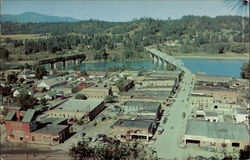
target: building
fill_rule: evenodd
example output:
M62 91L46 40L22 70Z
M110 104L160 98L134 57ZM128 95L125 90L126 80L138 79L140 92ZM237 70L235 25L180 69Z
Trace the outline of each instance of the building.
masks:
M103 99L107 96L109 95L113 95L112 91L110 87L98 86L91 86L87 88L84 88L80 93L84 94L87 98L92 98Z
M25 88L21 88L16 90L13 92L13 97L18 97L19 96L21 92L25 92L29 95L33 95L34 94L34 90L24 89Z
M47 113L49 113L50 117L63 118L72 119L70 118L79 119L77 120L83 119L87 121L90 121L94 119L100 112L104 110L105 107L104 102L103 100L97 99L80 100L78 99L70 99L61 104L56 108L53 110L51 110Z
M26 80L27 79L35 79L36 77L35 72L30 70L24 70L26 71L22 71L18 76L18 78L22 78Z
M193 89L193 93L197 94L202 94L206 95L213 96L213 97L216 102L223 103L237 104L238 102L238 98L240 94L236 89L223 88L207 87L196 87Z
M77 88L65 87L55 87L57 88L53 88L52 91L58 93L65 95L70 95L75 93L79 90Z
M176 82L176 78L153 78L151 79L144 79L142 82L142 86L146 87L149 86L175 86Z
M185 133L184 140L186 144L190 143L197 144L201 147L203 147L207 146L216 149L233 148L237 148L241 149L245 148L245 146L249 144L249 132L246 126L247 125L242 124L228 123L221 123L212 122L197 120L189 119L191 120L188 120Z
M211 111L205 111L205 120L209 121L210 122L219 122L219 118L217 112Z
M245 109L241 108L235 108L234 111L234 115L236 122L237 123L241 123L245 121L248 121L249 119L249 114Z
M134 85L135 85L133 80L123 79L122 80L118 80L118 82L116 83L119 83L119 88L117 85L117 84L116 84L112 86L112 91L115 92L120 92L118 91L126 92L130 90L130 89L134 87Z
M32 141L36 142L38 144L48 144L53 145L61 143L66 139L69 137L69 127L70 126L66 125L48 124L48 125L44 127L33 132L32 133Z
M61 143L69 137L69 126L67 125L61 125L57 124L49 125L40 125L36 122L35 115L35 110L31 109L29 109L26 111L20 111L20 107L11 107L6 117L5 118L5 123L7 140L11 142L27 143L31 143L46 144L53 145Z
M196 73L195 78L195 84L199 86L219 86L228 87L229 89L229 85L233 79L232 77L224 76L208 75L204 74Z
M155 92L149 91L130 91L128 92L124 92L120 94L119 101L121 103L123 103L127 101L140 101L155 102L159 102L165 105L170 102L170 98L172 95L172 93L167 91L153 91Z
M113 124L112 128L113 134L116 138L121 139L125 139L129 140L136 139L144 139L148 141L152 138L155 131L155 124L153 121L137 120L131 120L121 119L119 120Z
M126 101L121 107L126 115L128 113L139 115L156 116L157 118L158 119L161 113L161 103L157 102L153 102L139 101Z
M46 90L49 90L53 88L61 86L67 83L67 81L63 79L59 78L51 78L53 79L49 79L43 80L39 82L38 83L36 87L42 88L46 88Z

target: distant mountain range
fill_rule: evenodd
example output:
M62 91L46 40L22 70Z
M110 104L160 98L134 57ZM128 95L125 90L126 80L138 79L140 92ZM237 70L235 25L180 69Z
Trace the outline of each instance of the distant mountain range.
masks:
M22 23L27 23L31 22L35 23L44 22L76 22L80 21L80 20L72 18L73 17L63 17L53 16L45 15L33 12L27 12L17 15L7 14L3 14L0 19L1 22L6 22L6 21Z

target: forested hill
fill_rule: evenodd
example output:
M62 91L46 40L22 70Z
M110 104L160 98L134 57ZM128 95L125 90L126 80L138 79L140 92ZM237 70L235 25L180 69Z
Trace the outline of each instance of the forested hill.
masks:
M106 51L119 50L123 57L127 58L140 57L139 55L144 51L144 46L153 45L164 48L169 53L196 53L223 54L227 52L232 52L238 54L247 53L247 45L249 41L249 36L243 36L248 34L248 19L237 16L219 16L215 18L194 16L185 16L178 20L157 20L149 18L144 18L128 22L108 22L92 20L77 22L45 23L23 23L25 24L6 22L2 23L2 34L31 34L52 35L45 39L28 40L18 41L14 41L14 47L21 47L28 54L44 51L51 53L63 52L64 50L75 49L81 50L87 47L90 50L101 51L99 55L95 55L96 59L108 58L106 52ZM242 24L246 25L243 30Z
M26 12L18 15L6 14L2 14L0 18L1 22L5 22L9 21L10 22L27 23L31 22L35 23L44 22L76 22L81 21L70 17L64 17L52 16L40 14L33 12Z

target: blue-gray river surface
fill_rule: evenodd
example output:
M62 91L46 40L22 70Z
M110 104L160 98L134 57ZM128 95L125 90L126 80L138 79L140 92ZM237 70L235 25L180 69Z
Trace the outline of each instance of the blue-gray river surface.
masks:
M229 76L234 77L240 77L241 67L244 63L248 61L248 59L216 59L196 58L178 58L183 61L185 66L193 73L200 72L205 72L206 74L213 75ZM124 66L127 68L136 70L143 69L165 70L163 65L157 63L152 60L135 60L133 61L119 61L111 62L113 61L100 62L82 63L80 67L81 70L85 69L86 70L107 70L111 67L120 67ZM73 66L69 66L70 69Z

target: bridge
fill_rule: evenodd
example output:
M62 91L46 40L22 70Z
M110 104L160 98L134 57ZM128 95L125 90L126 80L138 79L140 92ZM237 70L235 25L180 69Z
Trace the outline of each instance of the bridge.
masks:
M159 157L165 159L187 159L190 154L196 152L192 151L190 152L191 149L188 150L184 148L185 142L183 142L183 137L185 134L185 130L187 122L190 116L191 110L191 104L190 97L192 90L194 86L194 76L184 65L182 61L175 58L155 49L147 48L146 49L151 55L154 60L161 63L166 64L170 63L184 71L184 75L179 85L179 90L174 98L174 102L171 106L171 108L163 107L164 111L161 120L160 125L165 129L161 135L157 135L156 141L153 144L153 146L157 152ZM168 119L167 123L163 125L162 121L167 117ZM186 116L183 119L184 112Z
M151 56L154 60L154 61L162 63L163 65L167 65L168 63L172 64L177 67L181 69L182 70L186 71L188 69L186 68L185 67L182 61L178 59L175 58L175 57L165 54L167 53L162 53L161 51L154 49L146 48L147 51L149 51Z
M62 62L63 64L63 68L66 69L67 67L68 61L71 61L72 60L74 64L76 64L80 63L85 60L86 56L85 54L76 54L78 55L63 56L61 57L51 58L40 60L38 61L38 65L42 65L49 64L51 65L51 69L56 69L56 63L58 63Z

